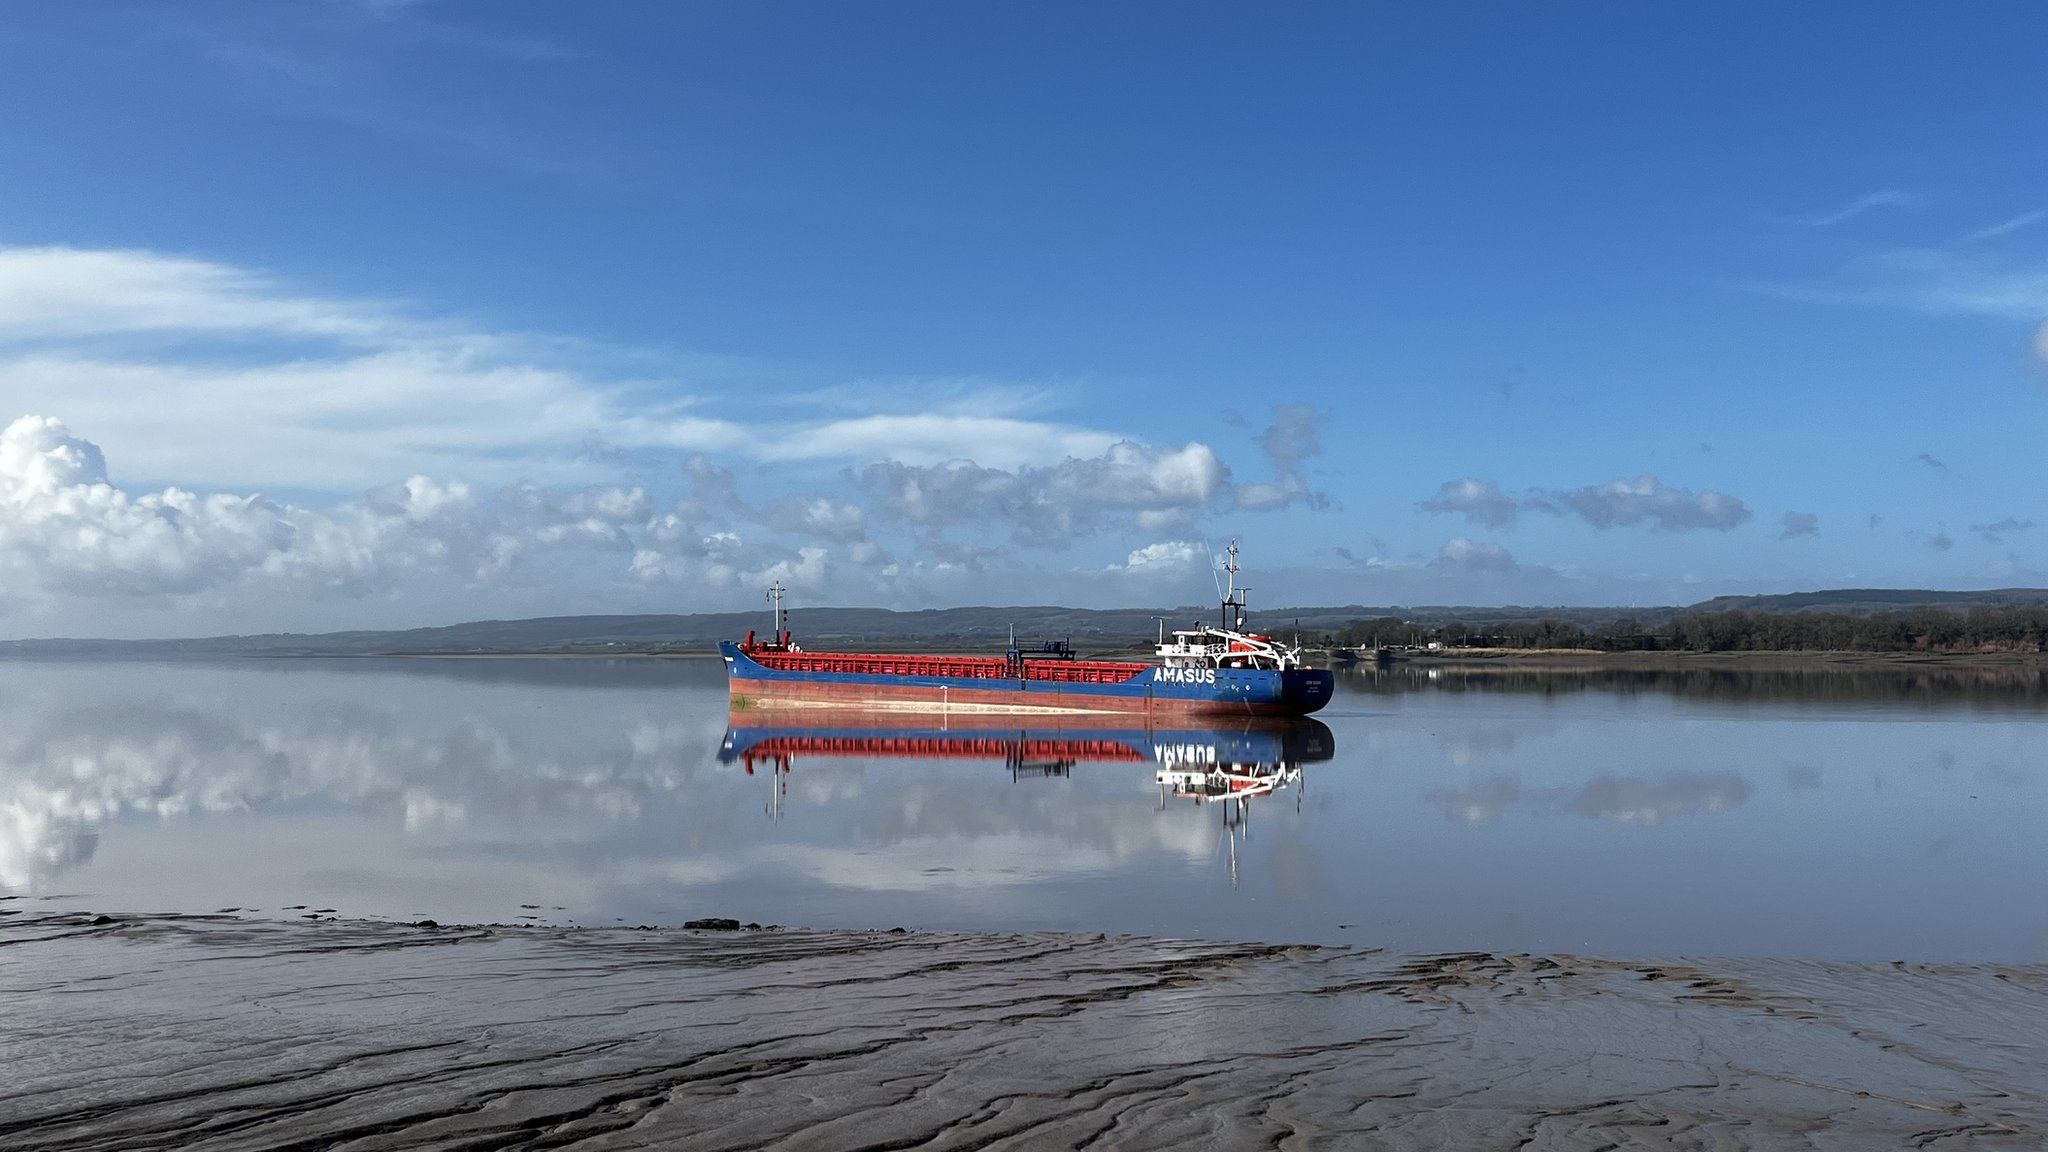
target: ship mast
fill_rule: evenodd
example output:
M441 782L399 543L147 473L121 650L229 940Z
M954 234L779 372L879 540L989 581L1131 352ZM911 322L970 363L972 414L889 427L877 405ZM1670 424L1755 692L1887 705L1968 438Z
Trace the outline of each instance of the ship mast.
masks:
M1227 582L1226 592L1221 607L1223 629L1233 631L1245 628L1247 621L1244 611L1246 604L1245 595L1249 589L1236 587L1235 578L1240 569L1236 559L1240 550L1234 538L1226 547L1226 558L1222 566Z
M771 635L772 642L780 644L784 629L785 615L783 605L783 598L785 590L777 580L767 591L767 599L772 603L774 629Z

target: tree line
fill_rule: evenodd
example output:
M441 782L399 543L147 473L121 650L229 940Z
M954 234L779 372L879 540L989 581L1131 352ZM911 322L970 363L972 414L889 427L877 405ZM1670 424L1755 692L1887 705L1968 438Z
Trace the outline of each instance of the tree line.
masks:
M1652 624L1625 615L1605 624L1587 626L1556 619L1422 624L1390 616L1359 620L1323 637L1327 644L1345 647L1419 647L1434 643L1449 647L1718 652L1726 651L2041 652L2048 637L2048 607L1981 607L1960 611L1932 608L1876 613L1683 613Z

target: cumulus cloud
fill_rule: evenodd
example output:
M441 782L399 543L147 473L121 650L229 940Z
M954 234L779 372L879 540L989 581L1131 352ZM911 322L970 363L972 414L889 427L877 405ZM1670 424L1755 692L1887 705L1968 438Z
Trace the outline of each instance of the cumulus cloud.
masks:
M1273 408L1274 421L1255 438L1275 473L1272 481L1245 485L1237 492L1237 507L1254 511L1273 510L1299 503L1314 509L1328 508L1330 501L1327 494L1313 490L1303 474L1304 462L1321 454L1320 427L1330 418L1328 413L1311 405L1278 405Z
M772 528L794 534L849 542L864 539L866 532L866 514L861 507L823 497L808 498L792 496L772 503L761 512L761 520Z
M1780 519L1781 528L1780 539L1787 539L1820 535L1819 520L1817 514L1800 512L1785 512Z
M1166 541L1151 544L1132 550L1123 563L1111 565L1111 570L1142 575L1179 575L1191 570L1204 551L1199 544L1187 541Z
M175 488L136 494L110 483L101 449L52 418L25 415L0 431L0 571L15 594L171 596L261 580L356 596L428 576L489 584L525 558L548 554L600 558L613 571L646 579L700 578L715 584L782 578L818 583L826 556L821 549L746 545L734 532L707 527L710 509L686 502L659 514L643 488L618 487L551 490L523 484L483 493L469 485L416 476L326 509L305 508L253 495L198 495ZM827 503L793 512L818 535L845 541L852 525L846 506ZM703 469L700 489L717 495L727 479L715 469Z
M683 583L714 591L756 589L777 580L795 590L816 595L831 590L832 553L819 545L805 545L793 550L759 543L726 528L691 537L672 537L657 543L651 542L634 550L628 570L633 580L650 585ZM849 550L867 558L872 554L857 545Z
M1431 562L1433 568L1450 572L1495 575L1508 574L1517 571L1519 567L1508 549L1498 544L1487 542L1476 542L1462 537L1451 539L1445 543Z
M1505 529L1515 525L1523 506L1523 501L1504 493L1497 482L1467 477L1445 482L1435 496L1418 504L1419 508L1432 514L1460 514L1476 525L1494 529Z
M58 420L25 415L0 432L0 569L8 572L10 585L76 593L187 591L216 584L259 565L291 544L295 532L286 510L258 496L200 496L172 487L136 498L108 483L104 459L98 447L75 436Z
M1750 511L1739 498L1712 490L1693 491L1665 486L1655 475L1643 474L1632 481L1622 480L1553 494L1557 503L1599 529L1646 524L1660 531L1682 532L1700 529L1728 531L1750 518Z
M858 485L869 494L879 515L925 527L996 523L1010 525L1020 542L1059 546L1075 536L1097 530L1105 515L1121 513L1132 520L1200 508L1213 502L1229 482L1229 470L1208 446L1194 441L1175 449L1123 441L1090 458L1070 457L1054 465L998 469L961 459L924 467L890 461L868 466L857 474Z
M1282 404L1254 439L1271 475L1242 484L1207 443L1151 444L1067 422L1028 419L1029 397L978 383L932 412L892 413L815 401L764 366L624 352L500 331L405 304L342 297L234 264L149 251L0 247L0 376L17 411L61 412L91 443L51 418L12 425L0 455L0 577L50 617L100 610L62 604L68 597L127 596L131 616L152 612L149 595L187 596L186 605L251 605L237 586L288 589L268 604L301 603L300 590L355 596L402 590L412 604L421 578L436 578L442 603L468 602L467 584L536 588L602 581L644 599L634 585L694 579L715 588L785 571L806 580L849 564L880 581L1017 563L985 544L1061 547L1093 532L1136 530L1139 540L1192 540L1204 515L1329 505L1311 477L1327 412ZM676 378L708 366L726 385L773 376L788 402L766 417L755 404L720 415L715 394L684 393ZM1067 574L1110 586L1106 554ZM733 465L769 490L743 499ZM1164 552L1121 567L1157 571L1172 558Z
M2002 544L2006 537L2017 533L2034 529L2036 525L2034 521L2021 519L2014 517L2007 517L1998 521L1987 524L1972 526L1972 531L1979 533L1991 544Z

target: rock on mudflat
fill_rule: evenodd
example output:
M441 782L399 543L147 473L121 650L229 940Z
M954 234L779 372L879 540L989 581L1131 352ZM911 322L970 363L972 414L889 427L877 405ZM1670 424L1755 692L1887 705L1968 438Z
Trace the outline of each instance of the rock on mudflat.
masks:
M730 931L737 931L741 929L741 924L737 919L716 917L686 920L683 925L684 929L701 930Z
M2040 1148L2048 1127L2048 968L1781 963L1649 964L1567 957L1436 955L1072 936L781 932L743 935L550 928L421 932L402 925L128 918L112 933L80 917L34 916L0 922L0 1146L18 1152L89 1148L805 1147L1270 1147L1564 1149L1621 1147Z

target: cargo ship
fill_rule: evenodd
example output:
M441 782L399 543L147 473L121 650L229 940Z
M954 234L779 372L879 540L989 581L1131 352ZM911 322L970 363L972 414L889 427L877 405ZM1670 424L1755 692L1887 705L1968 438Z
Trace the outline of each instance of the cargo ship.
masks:
M800 647L786 626L780 585L770 589L774 629L765 641L750 631L742 642L721 642L734 708L766 704L886 710L1016 714L1059 713L1202 716L1303 716L1327 705L1335 689L1333 673L1304 664L1299 649L1247 629L1246 590L1236 585L1238 548L1233 541L1222 566L1230 581L1223 593L1220 624L1161 632L1153 661L1082 660L1065 640L1048 642L1026 649L1013 640L1003 656L809 652Z

